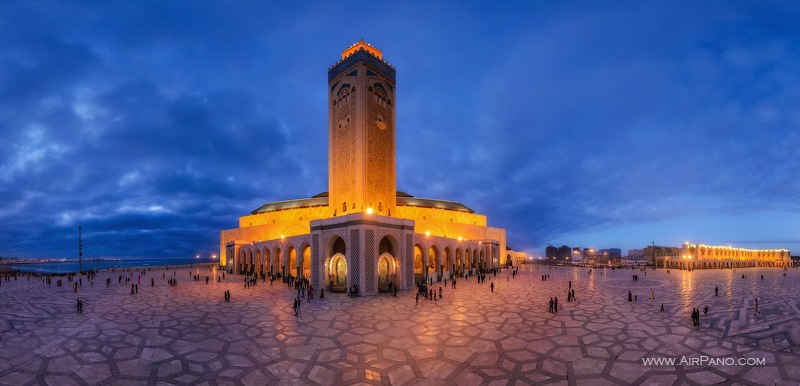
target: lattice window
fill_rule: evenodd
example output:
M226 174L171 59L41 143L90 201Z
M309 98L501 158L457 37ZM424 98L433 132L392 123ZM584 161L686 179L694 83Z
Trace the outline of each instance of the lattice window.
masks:
M349 272L351 281L350 281L349 285L360 285L360 261L362 256L359 243L360 239L358 230L350 230L350 244L348 247L349 252L347 258Z
M323 278L321 255L319 245L319 235L317 234L312 235L311 256L312 282L315 288L322 288L323 284L325 281Z
M409 234L406 237L406 242L405 255L402 260L405 267L405 273L406 289L414 287L414 260L413 254L414 250L413 243L413 235Z
M374 230L365 230L365 248L363 256L364 256L365 268L365 293L369 293L372 294L377 292L375 265L377 258L374 253L375 251L374 244L375 234Z

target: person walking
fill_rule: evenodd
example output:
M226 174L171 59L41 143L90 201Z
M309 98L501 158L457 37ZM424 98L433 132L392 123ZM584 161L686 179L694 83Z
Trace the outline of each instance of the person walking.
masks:
M81 299L79 298L77 298L76 311L78 313L82 312L81 311Z
M494 286L493 280L490 285L491 291L493 294Z
M650 300L653 300L654 298L654 292L652 288L650 290Z
M719 289L718 286L715 286L715 296L718 296Z
M295 316L298 316L298 299L294 297L293 308Z
M557 313L558 311L558 301L557 297L558 296L554 297L554 313Z
M420 292L418 291L416 294L416 299L415 297L416 303L417 306L419 303Z
M754 302L754 317L756 317L760 315L758 299L756 298Z
M631 302L633 301L632 297L632 293L629 289L628 297L628 301Z
M548 311L549 313L553 313L554 303L554 301L552 297L551 297L549 301L549 307Z

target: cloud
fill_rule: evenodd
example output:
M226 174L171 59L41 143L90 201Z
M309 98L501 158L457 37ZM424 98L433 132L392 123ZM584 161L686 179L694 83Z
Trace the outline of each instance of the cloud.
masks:
M768 6L646 3L637 5L521 3L411 6L407 4L374 4L355 19L348 9L328 4L295 5L199 2L188 8L181 3L143 2L109 5L101 3L8 3L0 7L0 138L6 151L0 152L1 255L54 256L73 252L76 224L83 224L96 255L179 256L217 248L219 230L236 226L236 219L268 201L306 197L327 189L327 104L325 71L344 47L362 37L378 46L398 70L398 189L417 196L459 201L488 216L490 225L508 228L509 244L532 252L552 241L585 240L600 233L609 240L625 240L624 234L661 222L673 227L683 219L723 212L770 222L758 213L798 213L798 166L800 74L796 7L774 3ZM739 232L731 228L728 239L758 241Z

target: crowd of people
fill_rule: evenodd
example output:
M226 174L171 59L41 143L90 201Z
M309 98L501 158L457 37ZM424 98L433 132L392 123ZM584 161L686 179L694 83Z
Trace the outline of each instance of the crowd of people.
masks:
M6 272L0 279L0 283L14 281L24 278L28 281L35 280L49 286L54 284L60 288L64 281L71 283L72 290L76 295L76 312L84 313L84 297L77 296L84 284L92 286L99 274L103 274L107 289L113 286L113 278L117 278L117 284L130 286L130 295L139 295L142 277L152 276L154 268L113 269L101 272L94 271L80 275L71 274L63 275L37 275ZM264 283L269 277L270 283L281 279L296 291L296 295L293 299L293 309L296 316L301 316L300 306L303 302L310 303L315 299L324 300L325 296L324 288L314 288L308 277L295 277L290 275L282 278L278 275L260 275ZM457 287L457 278L443 278L441 281L432 276L418 283L414 301L419 306L421 298L428 302L439 302L444 300L449 279L451 290L455 291ZM209 284L216 278L216 283L221 283L231 277L230 272L219 271L220 275L215 275L215 267L209 267L209 274L202 275L199 268L189 267L189 276L194 281ZM486 284L487 278L491 278L488 291L494 294L496 287L495 282L499 269L491 269L472 273L466 272L460 274L458 278L468 282L471 276L475 276L478 284ZM155 267L156 270L162 270L162 279L166 280L167 285L172 287L177 286L177 267ZM692 307L690 316L693 326L702 326L701 316L708 316L710 306ZM559 312L558 296L547 294L549 300L545 301L548 313L555 314ZM567 280L566 298L568 303L577 302L573 280ZM259 276L255 274L243 276L244 290L257 286ZM356 298L362 295L359 286L355 284L347 287L347 293L350 298ZM760 317L759 298L753 297L753 318ZM519 277L519 267L510 269L506 276L508 281ZM393 283L389 283L389 297L398 298L398 287ZM632 289L627 292L627 302L638 302L638 294ZM227 303L231 302L231 290L226 287L223 291L223 302ZM639 285L640 275L635 273L632 277L634 287L639 291L644 289ZM535 265L531 271L560 269L554 266ZM548 282L551 277L551 272L540 274L541 282ZM656 300L654 289L649 287L649 301ZM715 285L712 292L716 298L720 295L719 285ZM658 309L661 313L667 311L663 301ZM156 287L155 278L150 277L151 287ZM588 269L587 273L590 277L596 270ZM641 268L645 277L647 268ZM651 285L654 283L645 281L644 285ZM764 275L759 276L760 281L764 281ZM727 293L730 297L731 289L726 289ZM745 279L747 275L742 273L741 277ZM169 270L173 270L172 275L168 275ZM782 277L786 277L785 269Z

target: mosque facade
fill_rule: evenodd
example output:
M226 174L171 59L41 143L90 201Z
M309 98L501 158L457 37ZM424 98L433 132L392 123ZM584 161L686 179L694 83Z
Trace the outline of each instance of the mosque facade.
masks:
M487 217L458 202L416 197L396 190L396 69L384 60L381 51L362 40L342 51L341 60L329 68L328 77L329 190L309 198L266 203L249 214L239 218L239 227L220 232L220 263L237 273L308 278L315 288L342 291L356 285L362 295L373 295L391 288L408 289L423 281L437 281L521 262L525 255L506 247L506 229L487 226Z

